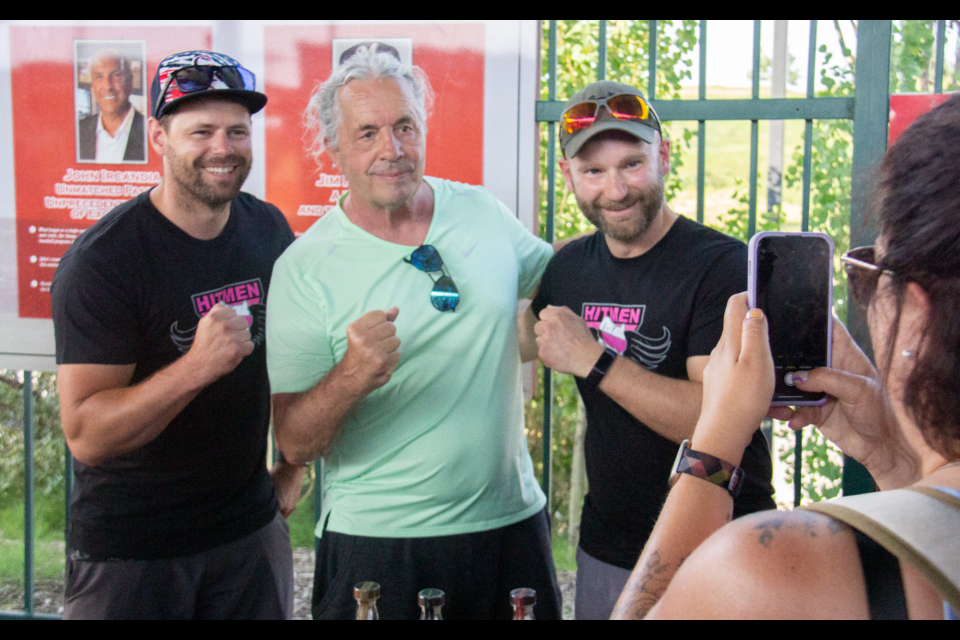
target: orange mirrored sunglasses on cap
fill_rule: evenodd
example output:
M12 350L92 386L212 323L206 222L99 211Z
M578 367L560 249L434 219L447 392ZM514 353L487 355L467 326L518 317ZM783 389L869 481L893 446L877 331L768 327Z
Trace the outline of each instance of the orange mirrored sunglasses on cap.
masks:
M598 117L600 108L605 107L610 115L618 120L643 122L649 119L652 110L645 100L639 96L630 94L621 94L602 99L587 101L575 105L564 111L561 117L562 125L568 135L587 128L594 124ZM655 112L653 112L653 119L657 124L656 128L659 129L658 119Z

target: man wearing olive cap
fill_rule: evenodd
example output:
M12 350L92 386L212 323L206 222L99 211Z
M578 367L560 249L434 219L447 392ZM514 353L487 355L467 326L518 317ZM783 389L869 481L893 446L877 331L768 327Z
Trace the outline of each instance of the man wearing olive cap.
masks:
M720 335L727 298L746 289L747 253L745 244L674 213L664 200L664 177L670 171L670 142L662 138L659 116L637 88L605 80L586 87L567 102L560 124L561 170L583 213L599 230L560 249L549 264L521 329L522 351L536 353L551 369L575 375L587 412L585 452L589 491L584 503L577 561L578 567L576 613L578 619L608 618L637 560L664 501L678 445L692 434L700 409L702 372ZM765 440L759 429L742 462L747 481L736 502L736 515L772 507L771 463Z
M63 430L77 466L68 530L64 618L202 619L207 618L291 618L293 601L292 557L285 515L298 494L302 470L281 463L268 474L265 459L270 407L265 351L265 308L274 262L294 237L280 210L240 191L252 162L251 115L265 107L267 96L255 91L254 76L235 60L215 52L191 51L168 57L160 65L152 84L148 142L163 162L163 179L155 188L114 209L83 234L64 255L53 280L52 295Z

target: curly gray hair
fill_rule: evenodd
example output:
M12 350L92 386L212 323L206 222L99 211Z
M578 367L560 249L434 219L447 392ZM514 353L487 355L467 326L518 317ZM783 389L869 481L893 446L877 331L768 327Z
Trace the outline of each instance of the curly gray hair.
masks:
M338 136L343 117L337 97L339 90L352 80L395 79L410 101L415 115L422 130L426 135L426 123L433 107L433 92L426 74L418 66L404 64L395 56L383 51L378 51L375 43L369 47L359 47L356 53L335 70L328 79L317 87L311 96L304 114L305 136L308 146L307 150L314 158L318 165L322 167L321 156L327 148L338 149L339 141Z

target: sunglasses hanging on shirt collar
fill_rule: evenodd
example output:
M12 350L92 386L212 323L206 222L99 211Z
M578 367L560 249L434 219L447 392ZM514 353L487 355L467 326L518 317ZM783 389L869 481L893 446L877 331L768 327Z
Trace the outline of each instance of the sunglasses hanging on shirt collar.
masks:
M453 280L447 273L442 259L436 248L431 245L422 245L413 252L409 258L403 258L404 262L411 264L420 271L424 271L434 281L434 287L430 294L431 303L438 311L454 311L459 302L460 294ZM442 274L440 278L434 279L432 274L438 272Z

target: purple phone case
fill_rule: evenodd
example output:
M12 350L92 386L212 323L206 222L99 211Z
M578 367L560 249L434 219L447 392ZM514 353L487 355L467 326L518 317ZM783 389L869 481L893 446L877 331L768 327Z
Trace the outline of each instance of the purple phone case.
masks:
M757 254L760 240L766 237L798 236L816 238L828 242L831 257L835 250L833 241L827 234L816 232L780 232L766 231L755 234L751 239L748 246L748 300L750 308L757 308L757 280L756 276ZM832 366L832 339L833 317L832 308L833 302L832 286L828 289L827 340L827 352L826 357L827 367ZM775 397L770 406L818 406L823 404L828 400L825 395L822 399L815 401L777 400ZM830 276L832 280L832 270Z

